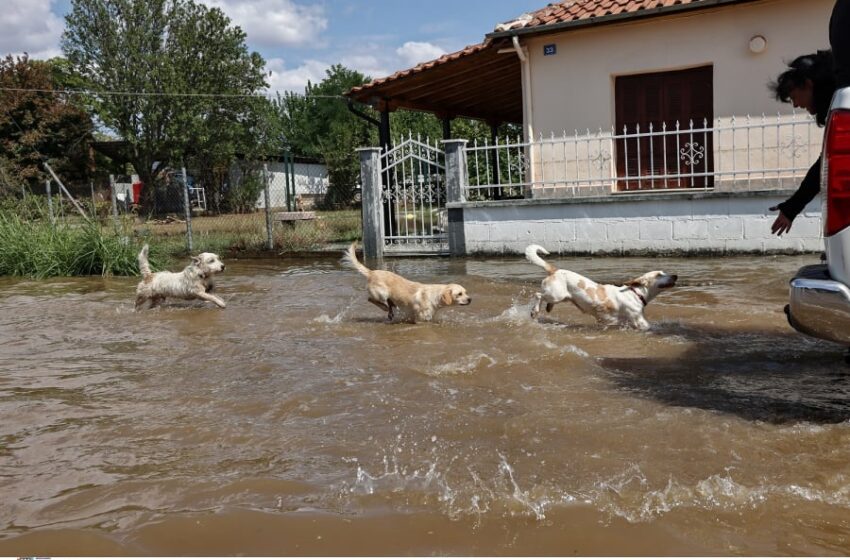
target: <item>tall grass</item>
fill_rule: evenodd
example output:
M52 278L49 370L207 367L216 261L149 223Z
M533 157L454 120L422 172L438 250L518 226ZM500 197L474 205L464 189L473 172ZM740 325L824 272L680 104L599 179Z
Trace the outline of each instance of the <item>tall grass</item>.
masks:
M137 259L139 247L129 242L130 238L117 231L103 227L95 221L82 219L51 224L43 208L34 214L30 212L18 212L14 206L4 204L0 209L0 275L20 276L42 278L59 276L108 275L134 276L139 274ZM156 267L157 256L152 256L152 265Z

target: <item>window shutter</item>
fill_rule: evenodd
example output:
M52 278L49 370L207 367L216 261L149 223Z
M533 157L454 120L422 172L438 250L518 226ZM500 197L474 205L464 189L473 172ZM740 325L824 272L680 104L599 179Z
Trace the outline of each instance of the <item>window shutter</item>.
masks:
M713 176L712 134L700 131L705 121L710 128L713 122L713 67L707 66L687 70L618 77L615 81L616 132L621 136L625 125L629 134L634 134L639 124L641 134L648 132L651 122L655 133L662 131L662 123L666 123L668 132L674 131L678 120L681 133L662 136L620 139L616 144L618 177L629 177L618 182L618 188L625 190L694 187L712 186ZM703 176L677 178L681 173L690 175L692 171ZM690 121L698 132L690 132Z

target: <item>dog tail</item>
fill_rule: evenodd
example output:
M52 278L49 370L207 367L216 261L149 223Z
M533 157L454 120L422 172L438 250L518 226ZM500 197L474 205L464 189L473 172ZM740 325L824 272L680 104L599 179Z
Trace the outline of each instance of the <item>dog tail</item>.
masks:
M138 255L138 262L140 271L143 277L145 278L149 277L152 273L150 267L148 259L149 248L148 244L145 244Z
M363 275L368 277L371 271L371 270L362 264L357 258L355 250L356 243L352 243L344 253L341 261L343 265L358 271Z
M549 274L554 274L558 269L553 265L543 260L538 253L542 253L544 255L549 255L549 252L540 245L532 244L527 247L525 251L525 255L528 261L544 269Z

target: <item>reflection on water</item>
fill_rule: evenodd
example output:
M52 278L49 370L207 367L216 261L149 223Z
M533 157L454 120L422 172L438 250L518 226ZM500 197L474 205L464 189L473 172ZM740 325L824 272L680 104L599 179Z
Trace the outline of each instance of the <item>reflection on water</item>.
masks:
M602 328L570 306L560 306L538 323L528 319L528 304L541 279L540 270L517 258L498 260L395 260L385 266L420 281L460 281L475 299L471 307L442 309L433 325L387 324L381 312L366 301L363 278L329 260L230 262L216 289L229 305L224 311L199 302L174 302L153 312L132 312L134 279L0 280L0 467L4 498L0 503L0 554L143 554L154 555L255 554L850 554L850 376L841 361L842 347L796 335L784 322L788 277L811 258L749 259L551 259L599 281L618 282L655 268L680 275L680 286L659 296L646 310L654 329L647 333Z

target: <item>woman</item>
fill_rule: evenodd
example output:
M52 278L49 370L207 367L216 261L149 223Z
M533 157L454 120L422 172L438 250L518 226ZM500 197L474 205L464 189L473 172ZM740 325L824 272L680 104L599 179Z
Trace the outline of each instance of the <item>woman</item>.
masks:
M836 86L836 81L833 72L833 59L831 51L818 51L817 53L801 56L789 63L787 69L769 86L778 101L793 103L793 107L804 109L815 116L818 126L824 126L828 112L831 99ZM790 230L794 219L819 192L821 161L819 157L807 173L796 192L785 202L770 208L771 211L779 210L779 215L771 226L772 233L780 236Z

